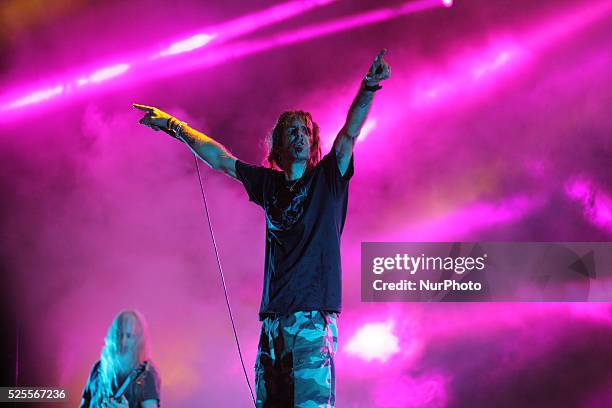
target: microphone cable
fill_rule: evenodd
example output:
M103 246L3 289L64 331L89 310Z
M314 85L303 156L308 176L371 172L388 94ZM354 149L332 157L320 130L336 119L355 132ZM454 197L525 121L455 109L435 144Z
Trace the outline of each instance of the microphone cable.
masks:
M252 401L256 408L256 402L253 391L246 370L241 350L233 317L226 285L221 263L217 247L213 229L209 213L198 162L197 156L194 153L194 158L196 170L206 217L208 224L213 246L218 268L220 275L228 311L239 356L242 367L247 384L248 385Z

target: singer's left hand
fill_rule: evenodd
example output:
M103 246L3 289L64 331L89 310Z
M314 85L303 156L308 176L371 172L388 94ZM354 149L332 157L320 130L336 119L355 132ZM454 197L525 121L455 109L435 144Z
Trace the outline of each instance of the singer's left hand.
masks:
M369 86L373 86L378 85L380 81L388 79L390 76L390 67L383 57L387 50L383 48L375 58L368 72L365 77L366 83Z

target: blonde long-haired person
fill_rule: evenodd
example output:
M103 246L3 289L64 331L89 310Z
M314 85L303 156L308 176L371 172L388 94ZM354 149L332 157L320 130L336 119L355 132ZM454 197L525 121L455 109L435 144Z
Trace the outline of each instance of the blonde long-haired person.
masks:
M117 315L109 328L99 360L93 367L82 395L81 408L96 408L100 407L119 408L144 408L159 407L160 399L160 378L156 369L149 359L149 346L146 323L142 315L134 310L124 310ZM149 361L149 370L136 382L131 384L124 395L120 400L112 400L112 395L135 368L145 361Z

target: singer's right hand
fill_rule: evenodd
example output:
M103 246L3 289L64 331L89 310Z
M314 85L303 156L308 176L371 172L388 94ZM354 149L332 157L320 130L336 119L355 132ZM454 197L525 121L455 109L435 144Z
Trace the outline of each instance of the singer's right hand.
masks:
M172 116L154 107L138 104L133 104L133 108L134 107L147 113L140 119L139 123L151 128L156 131L168 129L168 120Z

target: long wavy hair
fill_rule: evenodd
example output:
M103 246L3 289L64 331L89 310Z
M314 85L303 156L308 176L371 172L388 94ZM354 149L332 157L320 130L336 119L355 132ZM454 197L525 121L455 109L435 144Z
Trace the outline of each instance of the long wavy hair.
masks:
M149 351L148 331L146 322L142 314L135 310L122 310L114 319L108 330L105 340L105 344L101 352L100 359L100 365L97 380L98 381L93 390L91 406L95 407L102 406L103 402L112 396L112 390L118 386L117 378L138 364L148 359L150 350ZM119 335L123 330L129 318L133 318L136 340L133 351L133 358L131 362L131 367L125 367L125 363L118 358L120 354L119 349Z
M271 168L277 168L283 171L282 162L282 138L288 127L295 118L299 118L305 123L312 122L312 144L310 147L310 157L307 163L307 169L313 168L319 161L321 157L321 152L319 128L318 124L313 121L311 113L300 110L285 111L280 115L276 124L266 141L268 153L264 163Z

